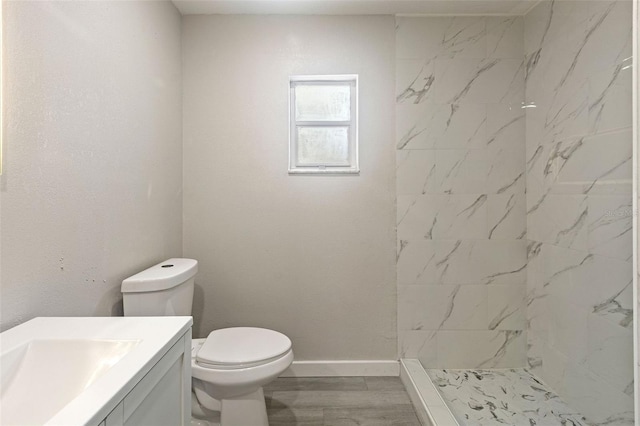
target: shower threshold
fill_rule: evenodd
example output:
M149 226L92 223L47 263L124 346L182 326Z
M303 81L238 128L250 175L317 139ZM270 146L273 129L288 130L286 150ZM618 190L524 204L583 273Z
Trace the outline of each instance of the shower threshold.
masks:
M587 426L591 424L577 410L573 409L534 375L524 368L504 369L430 369L424 370L418 360L402 360L401 374L418 413L426 426L479 426L502 425L527 426Z

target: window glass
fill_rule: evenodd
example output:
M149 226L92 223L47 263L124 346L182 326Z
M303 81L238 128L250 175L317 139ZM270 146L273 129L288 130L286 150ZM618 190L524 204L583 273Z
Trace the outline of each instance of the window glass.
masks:
M349 127L298 127L298 138L297 165L349 165L349 141L348 137Z
M295 97L296 101L295 110L295 117L296 121L350 121L350 96L351 90L349 85L315 85L297 85L295 89Z
M290 77L289 84L290 107L289 116L290 121L289 136L289 163L288 170L290 174L318 173L359 174L358 149L358 75L309 75Z

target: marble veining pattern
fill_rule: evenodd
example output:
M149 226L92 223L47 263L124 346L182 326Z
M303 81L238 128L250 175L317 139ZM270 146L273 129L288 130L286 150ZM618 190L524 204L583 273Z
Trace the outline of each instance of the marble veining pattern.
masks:
M441 370L431 369L427 371L439 391L461 426L514 425L521 426L585 426L590 424L580 413L568 405L555 393L526 369L468 370Z
M396 22L396 114L398 337L401 357L418 358L426 368L496 368L527 367L593 425L633 425L632 295L631 100L631 1L542 1L523 17L397 17Z
M397 17L396 22L396 71L397 225L398 328L401 357L417 358L427 367L513 367L525 364L526 346L524 305L526 296L525 112L521 107L524 100L523 17L439 17L429 18ZM460 350L473 345L474 351Z
M633 425L633 359L631 326L633 314L632 282L631 115L631 1L569 2L539 2L524 18L526 134L526 195L528 254L526 286L527 366L593 425Z

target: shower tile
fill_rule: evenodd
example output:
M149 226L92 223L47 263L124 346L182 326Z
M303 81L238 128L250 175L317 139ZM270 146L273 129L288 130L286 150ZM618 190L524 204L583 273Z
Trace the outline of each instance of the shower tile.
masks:
M504 194L523 194L525 189L525 156L524 149L513 148L501 149L497 147L492 147L487 150L488 160L485 185L487 193Z
M631 196L588 196L588 247L590 252L623 260L632 260L632 201Z
M488 315L489 323L488 328L491 330L521 330L525 329L525 305L526 285L487 285L488 295Z
M437 51L440 41L429 36L431 31L424 18L400 17L396 17L396 29L395 33L396 49L396 59L426 59L430 56L429 51Z
M589 5L590 18L587 24L587 33L583 34L583 48L576 62L576 67L585 68L590 75L607 68L612 65L621 63L632 56L632 1L600 1Z
M436 245L434 241L426 240L399 240L397 258L397 280L399 286L409 284L419 284L434 283L437 269L436 262Z
M512 241L506 240L460 240L456 241L436 241L436 283L451 284L495 284L524 285L526 277L525 267L526 263L526 242L516 240Z
M526 368L532 373L536 375L541 375L543 366L543 355L546 338L545 332L536 331L529 329L527 331L527 357Z
M510 104L487 104L487 138L486 142L487 146L490 150L503 150L507 149L516 150L524 152L525 126L525 111L520 103Z
M480 194L484 193L487 178L488 154L486 150L475 149L471 150L442 150L436 151L436 177L437 187L441 193L458 194Z
M632 76L631 57L621 63L594 74L589 79L589 132L596 133L631 127L632 123Z
M396 21L396 58L422 58L449 57L484 58L486 54L486 42L485 19L481 17L452 17L430 18L410 18L398 17Z
M544 252L543 277L542 285L546 288L547 292L555 291L555 287L565 285L571 285L575 282L575 274L587 270L582 269L590 265L593 261L593 256L585 251L575 250L548 244L544 244L542 248Z
M486 110L484 105L470 104L457 105L453 104L437 104L431 101L427 101L418 104L408 103L402 103L397 105L396 133L397 149L463 149L480 148L484 146L486 135Z
M444 287L450 289L441 300L442 309L440 313L440 321L437 328L441 330L472 330L476 329L485 330L488 324L487 315L487 298L488 294L486 286L478 285L460 285L456 286L429 286L441 288Z
M418 359L423 366L428 367L433 367L437 366L437 331L433 330L399 330L399 350L401 359ZM399 311L406 308L404 306L400 306Z
M418 194L433 193L436 186L436 159L434 151L418 150L402 150L396 152L396 186L398 195L411 194Z
M431 56L449 57L452 58L484 58L486 55L486 36L485 19L478 17L448 17L444 19L432 18L427 20L426 25L430 33L429 37L434 40L440 40L439 46L429 52Z
M513 349L497 355L499 359L511 360L517 357L524 363L524 341L515 330L489 330L489 291L494 290L493 319L507 327L522 323L523 319L502 311L504 304L517 298L513 292L521 291L523 299L526 275L525 154L524 72L522 49L523 18L452 17L410 18L398 17L396 21L397 94L396 115L397 179L398 293L399 352L419 358L430 366L442 361L437 357L444 347L440 342L438 329L462 333L467 336L494 340L484 350L485 359L493 359L500 347L493 347L502 337L523 342L519 352ZM413 155L418 149L429 153ZM505 295L495 294L500 289L504 289ZM506 313L508 318L499 320Z
M471 331L465 330L446 330L438 332L438 368L463 368L470 365L474 368L508 368L523 365L526 355L526 341L524 332L520 330L512 331L475 330Z
M433 96L435 78L434 69L434 61L416 60L396 60L396 100L397 104L417 104L425 102Z
M526 296L526 318L527 330L542 331L548 330L549 324L549 295L548 293L541 283L534 286L528 280L527 287L528 285Z
M487 57L492 58L507 58L522 59L524 48L523 44L524 42L523 34L524 28L524 21L522 17L518 16L511 16L507 17L486 17L487 46Z
M588 208L587 197L582 195L571 196L565 195L555 195L546 193L539 197L534 194L527 194L527 205L529 209L527 215L527 232L530 239L569 248L585 250L588 248L587 239L588 232L587 220Z
M456 104L468 102L485 104L490 103L510 103L517 104L521 103L524 95L523 74L523 61L519 59L479 59L458 58L454 59L435 59L435 101L443 103L452 103Z
M562 160L557 170L557 176L554 186L554 192L572 193L577 190L581 193L598 194L615 192L616 187L623 183L630 184L632 175L632 147L630 143L631 137L631 128L621 131L582 138L571 149Z
M487 218L488 238L493 239L500 239L511 240L525 238L526 234L526 207L525 203L526 199L523 193L518 194L489 194L487 200Z
M581 364L585 363L588 355L587 320L588 310L569 303L565 300L556 297L550 300L549 306L550 314L548 333L548 344L555 349L571 359L573 363Z
M588 261L572 272L573 291L575 295L575 303L586 308L590 312L606 318L610 321L627 328L632 328L632 307L633 303L632 292L632 278L633 270L631 261L626 261L592 254Z
M398 329L403 330L453 330L462 329L466 330L477 329L486 330L488 325L487 316L487 287L480 285L459 285L455 286L439 285L418 285L414 286L400 286L398 290L398 303L400 307L398 314Z
M543 331L547 330L549 314L547 303L548 301L548 292L545 283L545 270L544 259L547 252L547 248L543 243L530 241L527 248L528 264L527 263L526 286L527 288L525 301L526 305L526 318L527 330Z
M434 218L434 223L431 229L431 237L434 239L483 239L487 238L487 195L481 194L482 195L454 195L446 196L446 201L440 210L438 210Z
M433 130L438 126L438 117L437 106L430 102L416 103L398 103L396 106L396 149L434 149L436 141Z
M542 353L542 380L558 393L562 395L565 394L566 388L565 378L569 365L569 358L555 349L548 344L548 339L546 339L541 349Z
M436 330L441 322L443 314L443 309L442 305L447 296L454 289L443 286L412 285L400 285L398 288L398 330Z
M623 426L630 426L634 425L633 399L630 395L617 389L582 365L577 365L569 362L562 378L564 391L560 394L570 405L585 415L591 424L600 425L613 424Z
M550 191L558 186L558 175L563 172L566 165L571 161L576 161L577 156L573 157L579 151L584 148L584 138L581 137L577 138L571 138L538 145L527 162L529 172L528 176L534 179L534 183L538 183L544 191ZM582 194L583 189L582 182L573 182L576 189L570 190L570 182L566 182L563 188L565 193L577 193ZM557 189L556 192L562 192Z
M525 30L524 34L525 48L525 52L529 53L539 49L542 45L555 41L560 35L567 35L567 32L578 30L584 31L586 27L586 22L589 18L589 9L578 2L542 2L525 16Z
M588 105L588 80L585 79L577 82L566 83L561 86L554 86L548 81L537 90L529 87L526 102L535 104L535 108L527 108L527 139L541 143L549 143L573 137L580 137L587 134L589 128ZM561 59L553 57L549 61L555 61Z
M398 195L396 204L397 212L396 216L397 224L397 236L400 240L421 239L431 239L432 230L437 217L438 212L446 202L447 195L427 195L423 196L403 195Z
M623 327L618 324L598 315L590 314L588 318L588 350L587 363L589 370L609 383L623 393L633 382L633 332L632 327Z
M397 219L398 238L407 240L413 238L438 239L482 239L487 237L487 195L426 195L424 196L398 196L397 209Z
M574 90L585 83L589 74L588 70L582 61L584 52L583 51L585 44L585 34L581 29L569 32L564 36L558 38L552 44L543 46L550 56L550 61L544 71L546 83L540 87L541 91L539 94L543 100L549 100L554 98L558 95L562 98L564 89Z
M598 2L542 2L525 16L526 96L526 122L527 238L531 239L527 279L528 362L570 405L586 415L590 424L632 425L630 376L623 360L631 354L629 339L633 302L631 292L631 193L630 74L630 1L602 1Z

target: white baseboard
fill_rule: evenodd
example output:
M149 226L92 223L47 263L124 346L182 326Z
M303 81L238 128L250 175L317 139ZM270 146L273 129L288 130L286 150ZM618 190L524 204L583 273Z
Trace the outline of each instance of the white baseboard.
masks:
M399 376L399 361L393 360L336 360L334 361L296 361L279 377L329 377L336 376L340 377L357 376Z

